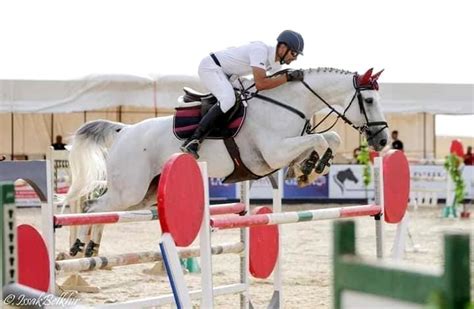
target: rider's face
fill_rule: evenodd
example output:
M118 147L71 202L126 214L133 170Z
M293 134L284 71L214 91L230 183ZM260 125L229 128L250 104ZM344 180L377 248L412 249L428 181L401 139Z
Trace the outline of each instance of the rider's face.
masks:
M297 59L298 55L298 53L294 51L287 49L289 48L285 46L285 49L282 55L282 56L285 55L285 58L283 59L285 64L289 64L293 61Z

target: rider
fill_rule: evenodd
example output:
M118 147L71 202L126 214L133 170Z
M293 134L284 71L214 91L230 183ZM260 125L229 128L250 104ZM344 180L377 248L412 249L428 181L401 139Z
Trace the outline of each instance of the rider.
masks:
M252 73L255 87L258 91L277 87L289 81L303 81L303 71L299 70L288 71L284 74L272 77L267 76L267 71L275 72L280 69L282 64L289 64L303 53L304 43L302 36L297 32L290 30L285 30L278 36L276 47L257 41L238 47L234 47L213 53L203 59L199 66L198 72L200 79L204 85L217 99L218 103L212 106L202 119L194 132L181 147L182 151L193 155L196 159L199 158L198 151L201 143L214 126L217 120L234 106L236 100L233 86L229 80L229 76L244 76Z

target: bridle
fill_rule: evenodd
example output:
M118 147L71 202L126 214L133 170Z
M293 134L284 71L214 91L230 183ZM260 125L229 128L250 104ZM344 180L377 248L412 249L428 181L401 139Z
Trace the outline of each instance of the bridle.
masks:
M361 134L365 133L368 141L370 140L382 132L388 125L386 121L369 121L361 92L369 90L378 90L378 85L376 81L367 86L361 86L357 84L358 76L356 73L353 78L353 82L355 91L349 103L342 113L338 111L325 100L304 81L301 81L306 88L326 105L331 110L324 118L311 128L308 127L306 131L309 134L314 133L318 133L318 134L327 132L335 126L339 119L341 119L347 124L348 124ZM365 117L365 125L357 126L345 116L346 113L354 101L356 96L361 114ZM323 131L315 132L315 128L319 127L333 112L338 116L331 126ZM369 129L374 126L382 126L379 130L374 133L372 133Z
M362 86L358 84L358 76L356 73L353 78L353 82L355 91L348 105L342 113L338 111L333 107L303 80L301 82L307 89L327 106L331 111L320 121L312 127L310 125L310 120L306 118L305 114L293 107L269 97L262 95L257 92L251 92L248 90L254 86L253 85L244 90L240 90L244 97L245 101L255 97L277 105L294 113L305 120L305 124L303 129L301 135L305 133L310 134L318 133L316 134L324 133L330 130L335 126L339 119L341 119L361 134L365 133L368 141L370 140L382 132L388 125L386 121L375 121L373 122L369 121L361 92L368 90L378 90L378 86L377 81L373 81L370 85L364 85ZM360 110L365 119L365 124L360 126L355 125L352 121L348 119L345 115L347 111L356 99L356 96ZM337 118L331 126L323 131L315 132L316 129L333 113L337 115ZM379 130L374 133L372 133L369 129L374 126L382 126Z

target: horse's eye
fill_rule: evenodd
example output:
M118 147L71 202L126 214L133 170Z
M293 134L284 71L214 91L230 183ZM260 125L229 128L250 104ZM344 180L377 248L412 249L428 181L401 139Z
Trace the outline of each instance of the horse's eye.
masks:
M372 104L373 102L373 98L365 98L365 102L369 104Z

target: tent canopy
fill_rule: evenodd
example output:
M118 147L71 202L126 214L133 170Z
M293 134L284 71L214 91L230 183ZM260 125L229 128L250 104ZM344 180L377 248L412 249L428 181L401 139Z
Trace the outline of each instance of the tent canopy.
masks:
M70 80L0 80L0 112L9 113L62 113L95 110L118 106L134 106L167 109L174 108L184 86L192 87L200 91L204 90L197 77L172 75L143 77L127 75L93 75L82 79ZM384 111L388 113L414 113L423 112L437 114L474 114L474 84L417 84L395 83L381 83L380 92L384 106Z

